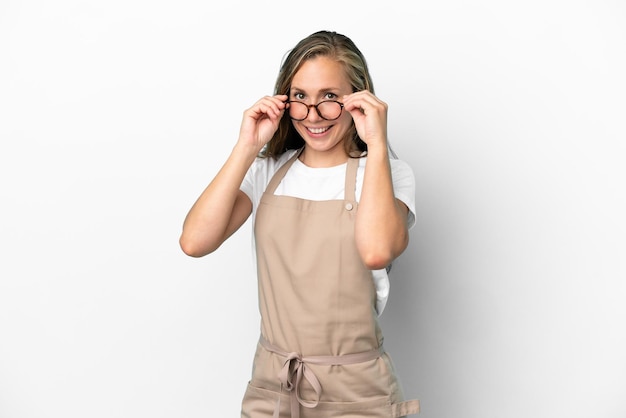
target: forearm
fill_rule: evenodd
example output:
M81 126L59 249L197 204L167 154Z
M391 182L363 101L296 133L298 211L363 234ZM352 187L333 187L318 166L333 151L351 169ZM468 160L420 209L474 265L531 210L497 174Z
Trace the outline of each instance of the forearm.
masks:
M236 145L229 157L215 177L198 198L187 215L183 224L183 229L180 239L180 244L184 252L189 255L199 257L212 252L219 247L234 229L238 228L250 213L241 213L241 208L235 208L241 184L246 173L257 155L255 148Z
M379 269L385 267L404 251L408 243L408 234L406 223L408 209L396 199L394 195L390 164L386 146L368 147L368 153L361 195L356 219L355 234L357 246L362 259L366 266L371 269Z

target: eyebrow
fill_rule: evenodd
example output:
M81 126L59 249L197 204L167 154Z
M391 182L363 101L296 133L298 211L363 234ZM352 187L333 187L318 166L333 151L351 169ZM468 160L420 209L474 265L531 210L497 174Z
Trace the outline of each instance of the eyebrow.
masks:
M315 93L325 93L330 92L334 93L340 91L340 87L327 87L319 90ZM290 90L291 90L292 93L296 92L301 93L307 93L306 90L301 88L292 86Z

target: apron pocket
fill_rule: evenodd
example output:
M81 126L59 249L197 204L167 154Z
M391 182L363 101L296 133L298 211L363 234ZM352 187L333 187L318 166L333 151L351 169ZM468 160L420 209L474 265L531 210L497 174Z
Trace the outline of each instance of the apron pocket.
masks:
M375 398L361 401L349 402L320 402L314 411L318 411L317 416L314 412L311 416L315 416L334 418L392 418L392 408L388 396L381 398ZM306 418L306 408L302 408L300 412L304 412Z
M300 418L315 418L319 417L330 418L393 418L393 409L389 397L382 397L352 402L321 402L314 408L307 408L300 405ZM277 405L278 400L280 396L280 417L290 417L290 397L288 393L280 393L254 386L249 383L242 403L242 418L271 418Z
M249 382L242 402L241 418L272 418L279 397L282 396L281 401L280 416L288 416L289 412L289 397L273 391L253 386Z

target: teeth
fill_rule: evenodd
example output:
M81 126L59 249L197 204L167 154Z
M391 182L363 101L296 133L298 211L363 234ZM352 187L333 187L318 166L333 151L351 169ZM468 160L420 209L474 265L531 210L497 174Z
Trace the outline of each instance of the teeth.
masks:
M328 130L330 128L309 128L309 131L312 133L316 134L320 134Z

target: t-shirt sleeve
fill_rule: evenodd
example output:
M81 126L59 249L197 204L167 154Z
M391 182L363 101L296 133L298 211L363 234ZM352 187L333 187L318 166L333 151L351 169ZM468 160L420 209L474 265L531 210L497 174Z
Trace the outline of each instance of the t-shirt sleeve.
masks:
M276 172L297 150L289 150L276 159L269 157L265 158L261 157L257 157L245 175L240 188L251 200L254 213L270 180Z
M407 206L409 211L407 219L407 226L409 229L413 227L416 221L415 194L415 178L413 170L408 163L402 160L392 159L391 162L392 178L395 196Z

